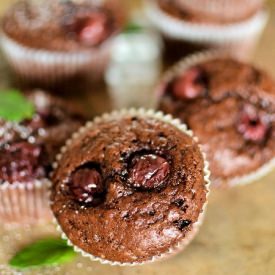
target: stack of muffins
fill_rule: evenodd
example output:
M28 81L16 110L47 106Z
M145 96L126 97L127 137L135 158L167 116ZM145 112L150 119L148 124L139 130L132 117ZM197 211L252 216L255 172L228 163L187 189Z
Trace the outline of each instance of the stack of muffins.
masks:
M203 220L211 181L217 186L227 187L251 182L269 172L275 165L275 83L266 73L223 52L205 52L185 58L167 71L156 90L159 111L140 109L121 110L99 116L90 122L75 106L71 106L64 100L38 89L22 92L5 92L8 94L32 108L32 112L15 120L0 113L0 219L5 223L36 223L41 220L47 223L52 217L52 212L63 238L81 254L105 264L133 266L164 259L183 250L195 236ZM125 22L125 16L121 6L115 1L61 1L23 0L14 5L2 19L1 46L9 64L18 75L25 79L53 85L58 82L66 82L69 77L88 73L91 78L101 78L108 63L108 57L113 38L122 29ZM223 47L233 52L241 46L247 51L264 26L267 16L261 0L243 1L215 0L177 1L159 0L148 2L146 6L152 20L169 42L190 43L208 47ZM179 49L182 56L185 48L181 45ZM245 45L240 40L245 34L246 38ZM7 103L0 99L0 106Z

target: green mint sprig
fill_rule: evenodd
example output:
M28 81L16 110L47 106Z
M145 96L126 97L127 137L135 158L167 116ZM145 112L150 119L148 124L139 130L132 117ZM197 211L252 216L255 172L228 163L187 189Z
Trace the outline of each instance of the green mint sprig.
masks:
M48 238L49 239L40 240L24 248L20 251L9 261L9 265L14 268L22 270L24 269L35 268L45 266L49 266L62 264L71 261L76 255L72 247L68 246L65 240L60 239Z
M134 33L138 33L143 31L143 27L133 22L131 22L127 24L123 31L123 33L129 34Z
M15 122L19 122L25 119L30 119L33 115L35 111L33 104L26 99L23 94L16 90L1 90L0 93L0 118L7 121Z

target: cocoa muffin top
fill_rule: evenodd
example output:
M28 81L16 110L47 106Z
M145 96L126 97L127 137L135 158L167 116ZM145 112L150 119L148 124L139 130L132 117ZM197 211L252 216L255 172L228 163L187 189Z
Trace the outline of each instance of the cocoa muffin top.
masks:
M25 46L40 49L56 51L72 51L83 50L98 47L110 39L109 38L119 31L123 24L124 18L112 1L107 2L110 4L97 4L93 1L87 0L82 1L70 0L66 1L58 0L51 0L47 1L41 0L22 0L14 4L10 10L5 15L2 21L2 28L5 34L19 43Z
M52 204L52 210L62 230L73 244L87 253L99 258L114 262L125 263L138 263L149 261L155 256L159 256L173 248L191 233L206 201L207 188L204 176L204 160L198 145L191 137L172 125L159 119L138 114L114 114L96 121L74 138L61 157L53 177Z
M192 65L182 70L180 68L176 69L177 73L172 74L161 84L161 95L158 108L167 113L170 113L179 118L189 126L199 138L207 155L210 165L213 180L218 183L222 182L254 172L274 158L275 154L275 85L271 78L264 72L250 65L226 57L222 58L212 58L207 61Z
M80 113L69 105L61 100L47 94L41 91L34 91L27 94L29 101L33 103L35 110L32 118L17 122L13 122L0 119L0 184L7 182L11 184L17 182L28 182L34 180L48 177L52 167L51 165L54 160L56 155L60 148L71 135L75 131L84 123L84 119Z
M210 8L209 11L203 9L203 5L207 5L204 2L202 6L200 6L199 2L195 5L193 1L167 0L156 0L161 8L166 12L172 16L183 20L196 23L209 24L228 24L237 23L249 19L262 9L264 1L260 0L251 0L247 3L241 0L230 1L230 6L226 11L225 5L217 2L217 10L219 10L219 6L223 8L220 12L214 12ZM233 12L233 7L235 7L236 12Z

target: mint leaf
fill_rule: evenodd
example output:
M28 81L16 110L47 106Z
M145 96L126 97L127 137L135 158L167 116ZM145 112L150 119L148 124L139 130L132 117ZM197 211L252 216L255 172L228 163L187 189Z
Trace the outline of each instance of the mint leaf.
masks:
M5 120L15 122L19 122L25 119L28 119L32 117L34 113L35 109L32 103L27 100L24 96L23 94L16 90L6 90L4 91L0 91L0 118L1 118Z
M130 23L124 28L123 33L134 33L141 32L143 31L143 27L133 22Z
M14 268L19 269L24 269L37 267L44 266L48 266L60 264L67 262L71 260L75 257L76 253L74 252L73 248L68 246L65 240L57 239L50 238L48 239L40 240L26 247L20 251L9 261L9 265Z

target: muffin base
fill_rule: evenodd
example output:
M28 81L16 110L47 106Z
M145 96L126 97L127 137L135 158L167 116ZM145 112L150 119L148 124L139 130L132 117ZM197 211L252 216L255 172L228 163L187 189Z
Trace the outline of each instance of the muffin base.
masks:
M233 186L242 185L246 185L256 181L260 179L271 172L275 169L275 158L274 158L254 172L242 177L237 177L227 181L226 186L235 187Z
M83 257L88 257L94 261L98 261L103 264L107 264L115 266L134 266L141 265L158 261L168 258L182 251L193 239L197 233L203 221L206 208L207 204L207 199L198 218L197 222L194 223L192 228L181 241L171 248L166 252L159 255L154 256L149 260L141 262L124 262L110 261L103 258L97 257L87 253L73 244L67 237L60 226L58 225L58 221L54 219L55 224L57 225L57 229L61 234L62 238L67 241L68 245L72 246L76 252L81 253ZM61 149L61 153L57 157L57 161L53 166L55 170L58 166L58 162L62 157L63 154L67 151L67 147L76 139L81 135L87 131L92 127L94 123L99 123L110 118L118 118L129 114L130 115L148 118L154 118L174 126L180 130L184 133L194 138L197 143L198 139L193 136L193 132L187 129L187 126L181 123L179 119L174 119L169 115L165 115L161 112L155 112L154 110L136 109L130 109L128 110L115 111L111 113L104 114L100 117L96 117L93 122L89 122L77 132L73 135L71 139L67 141L66 145ZM203 155L205 167L204 168L204 178L207 194L207 198L209 193L210 179L210 175L209 166L204 153L202 153Z
M78 74L89 74L91 78L96 79L103 77L103 73L109 61L110 49L110 43L107 43L96 49L86 50L71 52L62 52L42 50L27 47L19 43L2 32L0 35L0 41L2 50L10 67L13 69L22 80L35 81L48 84L56 83L70 77L72 77Z
M145 5L145 11L149 19L156 28L159 29L167 41L177 42L177 49L182 48L182 57L185 53L184 49L186 45L184 43L207 49L220 49L238 57L245 59L250 57L267 22L268 18L268 13L265 11L260 11L252 17L239 23L221 25L215 24L198 24L178 19L162 11L154 1L148 0Z
M254 13L261 9L263 5L264 0L246 0L238 1L241 3L234 3L230 0L191 0L193 1L187 0L180 0L178 4L189 11L190 11L194 14L199 14L203 17L205 15L212 18L219 20L224 20L237 22L245 19L250 17Z
M48 194L49 194L50 181L47 179L43 179L41 180L36 180L32 182L22 183L10 183L6 182L0 185L0 218L3 222L11 224L36 223L43 221L49 221L53 218L49 206Z

